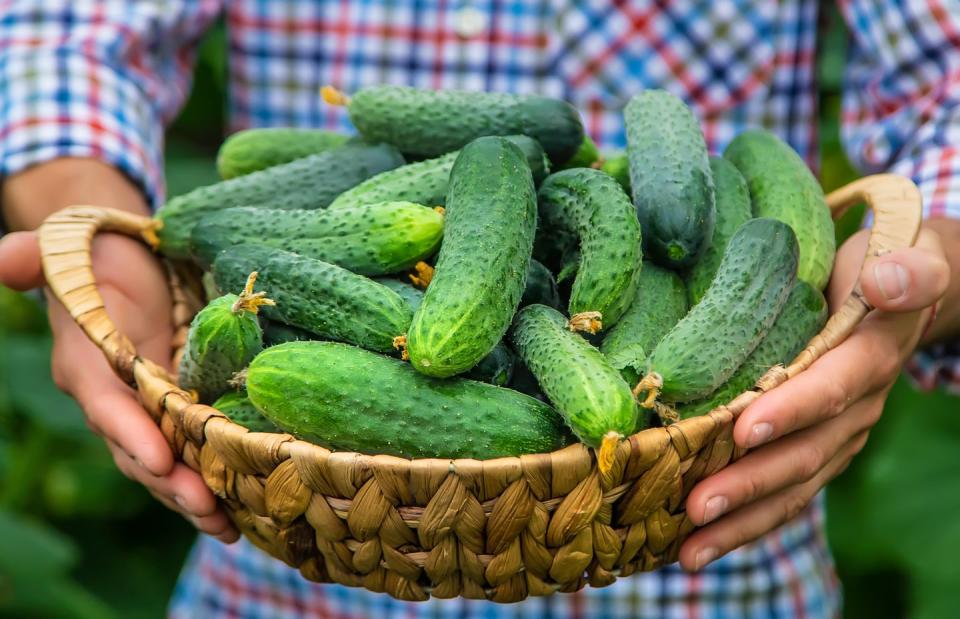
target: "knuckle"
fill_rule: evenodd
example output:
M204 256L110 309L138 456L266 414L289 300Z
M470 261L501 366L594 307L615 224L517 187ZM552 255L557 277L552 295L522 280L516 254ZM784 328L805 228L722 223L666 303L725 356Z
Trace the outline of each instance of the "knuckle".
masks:
M832 378L824 382L825 396L825 406L823 412L831 418L840 415L849 406L850 398L848 388L844 380L836 378Z
M750 503L756 500L765 494L766 484L763 480L762 475L754 473L743 477L743 503Z
M795 491L788 494L785 498L783 504L783 514L784 518L783 522L787 522L795 518L802 513L809 503L808 497L803 493L799 491Z
M825 455L823 451L819 446L811 444L802 452L803 454L798 461L798 475L802 481L808 481L814 477L823 467L825 460Z

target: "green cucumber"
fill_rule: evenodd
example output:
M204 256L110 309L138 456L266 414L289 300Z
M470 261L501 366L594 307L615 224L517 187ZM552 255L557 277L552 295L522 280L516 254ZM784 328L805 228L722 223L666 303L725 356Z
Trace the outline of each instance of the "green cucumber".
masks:
M245 379L250 400L275 424L299 438L337 450L415 458L464 458L487 459L553 451L570 442L558 415L549 406L520 393L474 381L460 379L440 380L424 376L403 362L334 342L294 342L267 349L252 361Z
M333 201L329 208L334 209L361 206L378 202L403 200L430 206L443 205L445 201L450 172L460 151L454 151L437 158L408 164L379 174L344 192ZM540 183L549 173L549 164L541 146L537 141L526 136L505 136L523 151L527 158L536 184Z
M660 397L665 402L687 402L705 397L730 378L769 331L784 304L796 278L798 249L796 237L790 227L776 219L758 218L744 223L730 240L714 280L701 301L665 335L653 351L648 361L650 373L645 378L657 383L654 373L661 378Z
M646 371L646 360L664 335L684 317L688 310L687 291L679 276L650 262L644 262L635 296L627 311L603 339L600 349L612 366L619 370L626 380L633 385Z
M663 266L674 269L686 268L696 262L709 244L715 220L714 189L705 140L696 119L680 98L661 90L647 90L631 99L624 112L627 137L629 166L633 198L643 233L645 248L653 259Z
M587 168L575 168L555 173L545 180L538 192L540 225L539 234L559 237L576 244L579 259L568 306L572 326L584 313L599 313L598 323L589 325L591 331L602 322L602 328L611 328L627 309L635 294L642 264L641 233L635 210L629 198L610 176L598 170ZM575 247L566 247L566 253Z
M715 186L716 206L716 219L711 241L705 252L687 273L685 279L689 296L690 305L696 305L703 296L711 283L722 259L726 244L740 226L752 217L750 194L745 180L734 165L722 158L711 156L710 163Z
M219 253L228 247L243 244L254 244L281 249L334 264L363 275L380 275L404 271L437 252L443 233L443 216L436 210L408 202L384 202L363 207L333 210L290 210L241 207L217 211L204 216L194 228L190 238L195 261L207 269Z
M822 291L829 280L836 251L834 224L821 187L803 160L790 146L768 131L757 129L741 133L725 149L724 158L732 162L746 179L752 200L754 216L779 219L791 226L796 234L800 249L799 278Z
M322 338L346 342L379 352L393 352L395 338L406 332L413 314L406 302L394 291L365 277L328 263L277 249L254 245L241 245L225 249L214 262L212 269L218 288L233 289L244 273L258 269L261 282L278 305L265 308L263 313L266 318L303 329Z
M305 330L262 317L260 321L263 331L263 342L265 347L273 346L291 341L303 341L316 340L317 336Z
M245 392L232 391L225 394L218 399L211 406L228 417L231 421L240 425L253 432L261 432L274 433L283 432L275 424L265 417L249 400Z
M365 88L353 94L347 103L350 117L360 134L367 140L393 144L404 153L421 158L435 157L460 148L477 138L484 136L528 135L540 142L552 162L560 166L573 157L583 141L584 132L580 117L575 108L567 102L542 96L450 90L437 91L398 86L385 85ZM346 102L345 97L333 90L325 90L324 97L328 102Z
M616 439L632 433L637 425L638 409L630 387L599 351L567 327L567 319L560 313L543 305L530 305L517 314L510 336L515 350L526 366L533 373L544 392L579 439L589 446L604 450L597 456L603 468L609 466L610 448L616 445Z
M255 128L237 132L227 138L218 151L216 162L218 172L224 180L244 175L332 149L343 144L349 139L348 135L325 130L294 128Z
M259 308L273 302L264 298L264 293L253 293L253 286L257 276L256 269L247 269L222 290L244 289L240 295L228 294L212 300L193 319L189 328L179 367L179 386L184 389L196 391L200 402L209 403L230 390L230 382L234 375L246 367L257 353L263 349L262 332L257 316Z
M595 143L589 135L584 134L582 142L576 152L566 163L559 167L559 169L582 168L588 168L593 166L600 158L600 154Z
M822 328L826 322L828 313L827 304L821 292L805 282L797 280L780 314L772 327L761 342L740 367L723 385L707 398L681 406L678 411L683 419L708 413L716 407L730 402L741 393L751 388L773 365L790 363Z
M501 137L482 137L463 147L452 170L446 208L444 239L431 282L410 327L406 343L411 363L419 372L438 377L452 376L474 367L503 337L522 297L537 221L536 193L529 165L518 147Z
M403 165L404 160L397 150L386 144L371 145L350 143L323 152L222 182L198 188L169 200L156 215L163 227L158 231L160 251L167 257L178 259L190 258L190 236L193 227L202 216L212 211L238 206L256 205L268 208L297 209L314 209L326 207L341 192L380 172Z
M615 179L629 195L632 195L629 167L629 160L626 153L620 153L605 159L601 165L600 169Z
M561 303L557 284L551 272L541 263L531 258L527 271L526 284L520 303L520 307L535 304L546 305L555 309L559 309Z
M416 312L422 302L423 296L423 291L409 283L393 278L383 277L385 278L375 278L374 281L381 284L397 293L408 305L412 312Z

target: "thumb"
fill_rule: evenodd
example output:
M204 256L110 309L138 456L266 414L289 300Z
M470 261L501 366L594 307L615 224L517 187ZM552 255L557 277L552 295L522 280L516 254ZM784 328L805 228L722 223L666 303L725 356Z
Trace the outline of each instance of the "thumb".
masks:
M45 283L40 256L40 250L35 232L15 232L0 238L0 283L15 290L22 291L40 287Z
M861 288L868 302L882 311L895 312L911 312L934 305L944 294L949 283L950 271L937 234L923 229L914 247L897 250L869 260L865 263L861 278Z

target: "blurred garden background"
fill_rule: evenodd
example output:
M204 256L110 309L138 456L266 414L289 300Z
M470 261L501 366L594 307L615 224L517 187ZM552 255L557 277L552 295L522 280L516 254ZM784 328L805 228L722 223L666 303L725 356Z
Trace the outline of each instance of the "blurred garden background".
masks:
M0 289L0 617L148 618L162 616L178 571L195 534L189 526L116 471L104 446L86 427L76 404L55 389L49 374L50 337L42 311L34 299ZM953 618L960 607L960 423L958 399L941 393L919 394L902 379L891 395L883 418L872 434L866 449L828 490L828 529L845 589L845 617ZM222 28L207 36L201 51L192 98L168 136L167 163L170 195L217 180L213 157L222 138L226 40ZM832 2L824 2L823 19L826 24L820 54L823 184L828 191L856 177L840 149L838 135L839 96L847 39ZM861 211L848 218L837 232L842 238L858 227Z

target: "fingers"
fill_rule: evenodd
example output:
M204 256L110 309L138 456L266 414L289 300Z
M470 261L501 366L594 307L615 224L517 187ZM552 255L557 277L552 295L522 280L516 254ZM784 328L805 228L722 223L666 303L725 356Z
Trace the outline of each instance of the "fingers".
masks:
M40 251L35 232L15 232L0 238L0 283L15 290L22 291L33 289L45 285L40 257Z
M938 301L946 291L950 278L950 270L937 234L929 230L922 230L914 247L898 250L866 261L861 279L861 287L866 298L874 307L887 312L907 312L929 307Z

